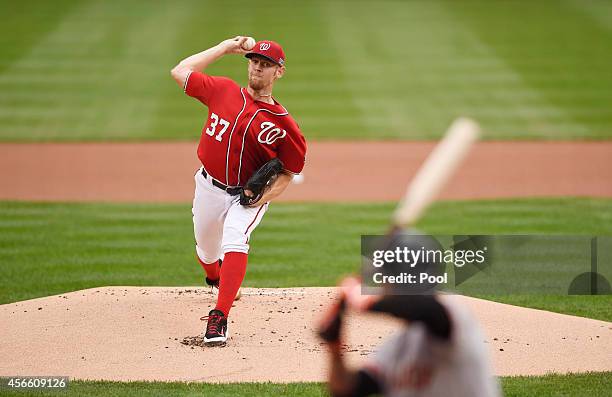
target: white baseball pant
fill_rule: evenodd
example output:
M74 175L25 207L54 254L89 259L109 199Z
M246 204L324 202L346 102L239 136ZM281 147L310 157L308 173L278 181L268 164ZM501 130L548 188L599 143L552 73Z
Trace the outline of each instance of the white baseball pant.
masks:
M204 177L200 168L194 177L195 181L195 193L192 210L197 255L203 263L213 263L228 252L239 252L248 254L250 235L261 221L270 203L255 207L245 207L239 204L239 196L232 196L221 189L213 185L211 176Z

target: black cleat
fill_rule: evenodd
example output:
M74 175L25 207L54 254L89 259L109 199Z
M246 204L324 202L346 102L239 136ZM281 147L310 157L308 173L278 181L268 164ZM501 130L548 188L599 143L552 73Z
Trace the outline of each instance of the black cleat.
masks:
M204 343L209 346L214 346L225 345L226 342L229 336L227 321L227 317L221 311L213 309L209 313L209 315L201 318L201 320L208 320L208 321L204 337Z

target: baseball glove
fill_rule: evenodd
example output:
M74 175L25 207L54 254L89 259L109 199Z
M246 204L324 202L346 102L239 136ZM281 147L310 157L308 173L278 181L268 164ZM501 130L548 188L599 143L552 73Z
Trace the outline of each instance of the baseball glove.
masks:
M254 173L243 187L240 193L240 204L244 206L249 206L258 202L275 179L283 170L284 166L281 160L277 158L274 158L263 165Z

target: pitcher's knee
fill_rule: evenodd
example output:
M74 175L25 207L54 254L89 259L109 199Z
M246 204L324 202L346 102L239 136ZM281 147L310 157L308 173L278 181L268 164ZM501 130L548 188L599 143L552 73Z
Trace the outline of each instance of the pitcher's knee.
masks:
M229 252L238 252L248 254L249 250L249 244L239 243L229 243L225 244L225 242L222 247L222 250L224 254L228 253Z
M201 263L202 262L208 264L212 263L218 260L220 256L218 252L208 252L201 248L200 246L196 245L196 253Z

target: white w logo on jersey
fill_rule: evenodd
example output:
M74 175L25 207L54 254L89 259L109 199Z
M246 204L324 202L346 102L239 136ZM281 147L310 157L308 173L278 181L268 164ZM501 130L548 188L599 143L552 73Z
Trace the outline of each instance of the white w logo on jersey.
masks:
M287 135L286 130L281 130L280 128L276 127L274 123L266 121L261 123L261 127L262 129L258 135L258 141L263 144L270 144L274 143L278 139L282 139Z

